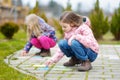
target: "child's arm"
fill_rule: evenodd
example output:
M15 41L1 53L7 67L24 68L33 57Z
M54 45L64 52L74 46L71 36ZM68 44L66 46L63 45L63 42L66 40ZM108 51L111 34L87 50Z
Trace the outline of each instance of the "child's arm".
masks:
M53 55L51 59L48 60L45 64L48 66L54 63L57 63L64 55L60 49L58 49L56 54Z
M26 44L22 53L22 56L24 56L28 53L32 46L33 45L29 42L26 43L28 44Z
M72 40L75 39L75 35L74 35L68 40L68 44L71 45Z

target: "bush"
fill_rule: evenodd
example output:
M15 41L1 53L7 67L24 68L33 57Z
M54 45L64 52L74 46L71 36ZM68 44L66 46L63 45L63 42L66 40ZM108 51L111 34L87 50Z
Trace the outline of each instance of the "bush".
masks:
M19 26L16 24L12 22L8 22L2 25L0 30L3 35L8 39L12 39L12 38L14 34L15 33L19 30Z
M54 27L55 27L58 34L58 39L64 38L63 37L63 33L64 35L61 25L60 26L59 21L53 18L52 20L53 22Z
M35 13L34 14L38 15L45 20L46 23L48 21L45 13L43 12L45 11L41 11L41 9L39 7L39 2L37 0L36 3L35 7L31 10L30 10L29 14Z
M114 36L116 40L120 40L120 5L119 8L115 10L113 17L112 15L111 26L111 31Z
M103 35L107 33L109 29L108 18L109 17L105 17L102 10L100 9L99 5L99 1L97 0L96 5L95 3L95 8L94 9L89 16L90 20L91 20L91 24L94 35L96 38L97 39L102 39Z

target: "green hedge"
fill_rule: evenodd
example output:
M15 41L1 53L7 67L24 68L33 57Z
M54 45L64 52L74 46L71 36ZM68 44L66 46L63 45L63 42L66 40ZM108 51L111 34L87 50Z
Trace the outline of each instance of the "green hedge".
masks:
M5 24L1 25L0 30L3 35L8 39L12 39L13 35L19 30L19 27L16 23L12 22L6 22L8 23L3 23Z
M119 8L115 10L115 11L112 17L111 24L111 31L115 38L115 40L120 40L120 5Z

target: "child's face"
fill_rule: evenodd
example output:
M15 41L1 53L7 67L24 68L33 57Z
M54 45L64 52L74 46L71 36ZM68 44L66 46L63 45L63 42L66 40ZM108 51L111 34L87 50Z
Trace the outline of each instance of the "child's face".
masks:
M70 24L60 22L62 23L60 23L62 27L62 29L64 32L68 32L71 31L72 27L71 28Z

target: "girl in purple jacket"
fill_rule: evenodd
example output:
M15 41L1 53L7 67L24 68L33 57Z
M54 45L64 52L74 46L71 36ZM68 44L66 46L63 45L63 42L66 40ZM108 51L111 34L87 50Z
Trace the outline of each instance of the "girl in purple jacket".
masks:
M50 56L50 48L55 46L56 44L56 39L55 32L54 28L47 24L43 19L38 16L34 14L31 14L27 16L25 20L25 24L27 25L27 35L28 41L24 48L23 52L22 53L23 56L27 54L31 48L33 46L34 46L39 49L41 49L40 55L44 57L46 56Z

